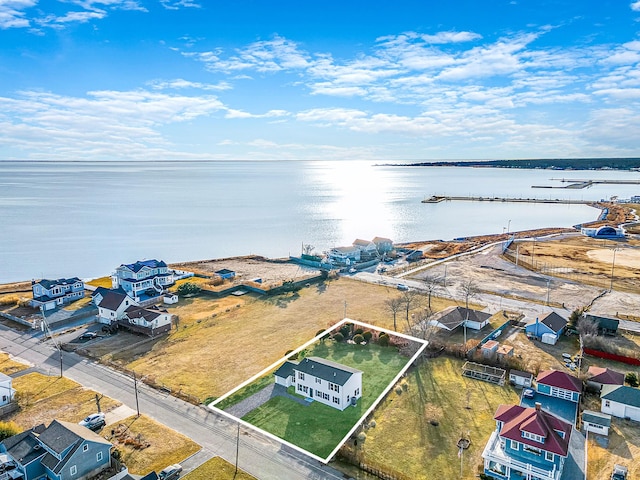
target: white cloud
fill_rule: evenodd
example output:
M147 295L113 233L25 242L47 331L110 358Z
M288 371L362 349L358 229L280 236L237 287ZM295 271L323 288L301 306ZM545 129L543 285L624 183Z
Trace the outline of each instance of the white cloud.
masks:
M134 91L89 91L85 97L72 97L43 92L23 91L15 98L0 97L0 109L4 114L0 119L0 145L10 144L27 152L35 151L44 152L51 158L149 158L160 152L165 152L160 158L190 158L194 155L173 149L171 142L162 135L161 128L175 123L195 120L225 109L224 105L214 96L191 97L138 90Z
M635 1L630 4L630 8L634 11L640 11L640 1Z
M19 28L29 27L30 23L26 16L25 10L29 9L37 4L37 0L0 0L0 29Z
M199 3L189 0L160 0L161 5L166 9L173 10L177 10L181 8L201 8L201 5Z
M210 91L220 91L229 90L233 88L228 82L222 81L216 84L212 84L199 82L194 82L182 79L176 79L168 81L157 80L149 82L149 84L152 88L157 90L172 89L185 89L189 88Z
M272 118L285 117L290 115L289 112L282 110L271 110L263 114L254 114L234 109L227 109L227 114L226 112L225 118L233 119L262 118Z

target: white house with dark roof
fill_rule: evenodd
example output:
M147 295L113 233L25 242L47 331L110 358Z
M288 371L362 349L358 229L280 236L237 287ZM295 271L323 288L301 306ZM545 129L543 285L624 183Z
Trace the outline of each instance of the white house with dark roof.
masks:
M139 261L132 264L123 264L118 267L112 277L112 289L122 288L129 295L136 300L142 295L151 290L158 294L162 293L165 288L174 284L174 279L173 272L169 269L164 261L159 261L155 259Z
M599 412L588 410L584 410L582 413L582 425L585 432L590 432L603 435L608 436L609 430L611 423L611 415Z
M100 287L95 291L93 296L94 302L98 308L98 319L100 323L110 324L123 318L125 310L131 306L137 306L138 304L134 299L121 291L112 290Z
M429 325L452 332L459 327L464 325L468 328L479 330L488 324L491 314L458 306L450 306L433 315L429 321Z
M93 477L110 465L110 452L112 444L87 428L74 423L54 420L47 428L42 425L5 439L0 445L0 455L5 466L6 479L14 480L84 480ZM8 464L13 468L6 470Z
M33 298L30 302L30 305L35 308L42 308L45 310L50 310L63 305L68 304L84 297L84 285L83 281L76 277L70 278L62 278L54 280L44 279L36 281L32 281L32 288Z
M362 395L362 371L341 364L317 357L308 357L297 363L289 361L284 363L274 374L276 383L287 387L295 384L296 393L343 411L349 405L355 405L357 401Z
M361 258L365 258L370 259L368 258L376 257L378 253L376 244L372 241L360 239L356 239L352 244L352 245L360 250L361 254Z
M136 333L142 333L151 336L153 336L167 332L171 330L172 319L172 315L165 310L156 306L145 308L133 305L125 309L122 318L118 320L118 324L123 327Z
M376 246L378 253L382 254L389 252L393 250L393 241L388 238L375 236L372 241Z
M640 389L619 385L603 385L600 396L601 400L601 412L620 418L626 418L640 422Z
M14 398L15 394L15 389L12 388L12 378L5 374L0 372L0 407L8 404L12 402Z
M359 262L361 258L361 251L359 248L352 246L346 247L334 247L327 253L328 261L335 264L342 265L350 265L354 263Z
M536 479L557 480L561 478L565 462L569 454L569 446L572 433L572 425L541 409L539 402L534 408L511 405L500 405L494 417L496 421L496 428L486 445L482 454L484 461L484 474L491 478L502 480L529 480Z

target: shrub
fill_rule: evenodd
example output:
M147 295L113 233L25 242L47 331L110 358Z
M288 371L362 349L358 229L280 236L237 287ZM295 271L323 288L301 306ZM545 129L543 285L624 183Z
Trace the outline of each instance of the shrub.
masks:
M634 372L630 372L626 374L625 378L625 382L629 384L632 387L638 387L640 384L638 377L638 375Z
M359 334L355 334L357 335L354 335L353 340L356 344L360 344L364 342L364 338L363 335Z
M2 441L21 432L21 430L18 425L13 422L8 422L0 421L0 441Z
M380 335L378 339L378 343L379 345L384 347L389 345L390 341L389 337L386 335Z
M367 331L363 333L363 337L366 342L370 342L371 339L373 335L372 332L368 331Z
M337 342L341 342L344 340L344 336L342 333L338 332L333 335L333 339Z
M0 298L0 305L10 305L17 304L20 300L18 296L14 295L11 295Z
M177 289L177 293L182 296L196 294L200 292L201 288L200 286L194 283L188 282L185 283L180 285Z
M350 336L351 332L352 325L350 324L345 324L340 329L340 333L344 336L342 337L347 338Z
M358 328L354 330L354 334L356 335L358 334L362 335L364 331L362 328Z

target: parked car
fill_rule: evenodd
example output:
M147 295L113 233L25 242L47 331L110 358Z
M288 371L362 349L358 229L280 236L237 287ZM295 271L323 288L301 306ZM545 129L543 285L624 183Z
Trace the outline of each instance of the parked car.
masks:
M167 467L161 471L160 471L158 476L160 480L174 480L178 478L183 469L181 465L175 464Z
M97 337L97 333L93 332L86 332L82 334L79 337L80 340L88 340L93 339Z
M624 466L616 464L611 475L611 480L627 480L628 468Z
M565 361L567 361L571 360L572 356L571 354L567 353L563 353L562 356Z
M407 285L403 284L398 284L397 287L398 290L404 291L408 291L409 289L409 287Z
M535 394L535 392L533 389L529 388L528 388L523 391L523 397L526 398L530 399L534 398Z
M105 426L106 422L105 421L105 414L101 412L95 413L88 416L77 424L84 426L88 428L93 431L98 430Z

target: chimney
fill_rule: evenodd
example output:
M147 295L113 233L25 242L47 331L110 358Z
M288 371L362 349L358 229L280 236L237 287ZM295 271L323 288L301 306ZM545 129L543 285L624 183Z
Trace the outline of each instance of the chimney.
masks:
M541 409L541 403L539 402L535 402L535 409L536 411L540 411Z

